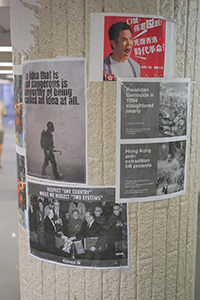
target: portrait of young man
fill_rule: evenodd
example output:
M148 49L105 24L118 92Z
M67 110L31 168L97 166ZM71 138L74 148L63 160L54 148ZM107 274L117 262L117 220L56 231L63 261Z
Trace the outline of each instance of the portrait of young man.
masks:
M174 77L175 65L176 33L176 23L172 20L157 16L136 15L120 13L91 13L90 33L90 81L115 81L120 77L134 78L137 77L164 77L165 75Z
M111 81L116 80L117 76L122 77L140 77L141 73L140 65L134 60L130 57L133 45L132 28L125 22L116 22L109 27L108 32L109 39L111 48L112 48L112 52L104 58L103 65L103 81Z

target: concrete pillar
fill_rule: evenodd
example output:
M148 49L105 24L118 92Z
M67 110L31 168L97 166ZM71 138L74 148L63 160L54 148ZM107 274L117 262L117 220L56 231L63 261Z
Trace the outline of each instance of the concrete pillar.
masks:
M118 299L122 300L173 299L194 299L197 216L197 210L199 166L199 156L200 142L198 133L199 125L200 49L200 2L196 0L153 0L149 1L143 0L75 0L39 0L40 6L34 6L22 1L23 5L33 10L38 16L39 26L33 27L33 35L37 44L27 51L20 53L14 48L13 53L13 63L18 66L25 60L48 58L63 56L86 57L89 71L90 51L90 13L99 12L111 12L158 15L171 18L177 21L177 41L176 70L175 77L190 77L192 82L191 87L191 115L190 144L186 195L161 201L129 204L130 261L130 268L123 269L101 270L81 269L44 262L36 258L29 256L28 234L19 224L19 241L21 296L21 300L67 299L72 300L105 300ZM116 84L111 82L92 82L88 81L88 156L97 158L89 163L89 185L115 185L115 162Z

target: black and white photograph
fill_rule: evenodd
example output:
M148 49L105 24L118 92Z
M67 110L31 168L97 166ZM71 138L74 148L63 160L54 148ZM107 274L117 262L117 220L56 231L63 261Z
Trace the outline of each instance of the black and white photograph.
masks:
M70 266L90 268L105 268L128 267L128 259L127 204L123 203L115 203L115 187L89 187L85 188L68 186L48 186L32 182L28 182L28 203L29 235L30 253L35 256L45 260Z
M159 137L167 137L182 136L186 135L187 131L187 115L188 93L188 82L165 82L160 84L160 90L159 113Z
M117 197L115 198L123 202L136 202L151 201L168 198L176 195L180 195L185 192L186 182L186 140L182 140L178 141L164 142L143 143L121 144L120 151L120 165L117 177Z
M46 180L61 181L72 183L84 184L87 183L87 153L86 112L86 62L84 58L59 58L53 59L27 61L22 65L23 75L23 92L25 128L26 158L28 175Z
M180 191L184 189L185 179L185 163L186 145L186 141L177 141L174 142L158 144L157 172L157 185L156 187L157 191L157 195L163 195L175 193Z
M138 139L178 137L187 135L188 124L189 94L190 89L189 84L189 79L186 78L182 79L164 79L160 78L136 79L125 78L121 79L118 79L118 120L120 128L120 139Z

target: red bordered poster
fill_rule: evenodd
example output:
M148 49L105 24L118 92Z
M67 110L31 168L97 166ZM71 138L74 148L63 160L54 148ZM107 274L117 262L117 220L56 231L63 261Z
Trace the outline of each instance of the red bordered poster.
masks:
M91 31L90 64L90 81L112 81L117 79L117 77L155 77L174 76L176 36L176 25L174 21L158 16L122 14L91 14ZM121 35L121 32L126 33ZM115 56L116 52L118 57Z

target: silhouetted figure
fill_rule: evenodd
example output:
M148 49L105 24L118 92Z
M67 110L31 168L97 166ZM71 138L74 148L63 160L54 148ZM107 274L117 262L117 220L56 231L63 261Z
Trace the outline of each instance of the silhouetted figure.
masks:
M54 132L54 125L50 120L47 124L47 131L43 130L41 134L41 146L44 151L44 161L42 169L42 175L45 176L46 176L46 167L48 166L49 162L52 164L52 169L55 179L62 179L62 178L61 174L60 176L57 170L57 164L55 159L54 150L55 146L54 148L53 136L52 132Z

